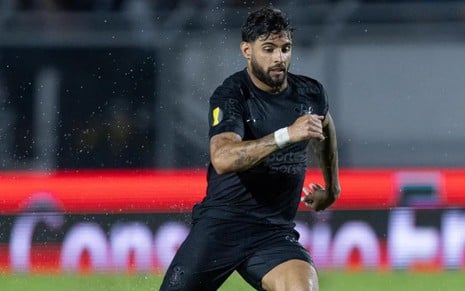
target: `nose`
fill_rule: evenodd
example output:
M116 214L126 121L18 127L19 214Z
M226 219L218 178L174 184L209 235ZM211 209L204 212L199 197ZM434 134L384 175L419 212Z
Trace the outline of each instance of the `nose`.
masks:
M283 54L281 50L280 49L276 49L273 55L273 62L275 63L279 63L283 62Z

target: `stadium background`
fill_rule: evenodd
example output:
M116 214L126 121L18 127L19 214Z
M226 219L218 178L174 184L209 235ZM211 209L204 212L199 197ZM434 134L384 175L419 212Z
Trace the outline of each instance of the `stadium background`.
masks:
M67 272L74 273L161 273L187 231L190 207L204 195L207 148L207 119L208 98L216 86L229 74L245 67L238 48L240 39L239 27L248 11L269 1L226 1L187 0L169 1L131 0L42 1L24 0L0 0L0 269L3 275ZM316 77L326 86L338 133L343 194L332 210L316 215L302 208L297 217L301 240L312 252L321 270L403 271L430 272L462 271L465 267L465 195L465 129L463 87L465 80L465 1L312 1L270 1L288 13L296 29L291 71ZM311 163L307 181L322 179Z

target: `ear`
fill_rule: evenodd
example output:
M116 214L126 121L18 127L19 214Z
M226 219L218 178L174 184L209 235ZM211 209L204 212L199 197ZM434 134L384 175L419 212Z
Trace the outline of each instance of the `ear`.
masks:
M240 48L243 56L244 56L245 59L250 60L251 56L251 46L249 42L242 41L240 44Z

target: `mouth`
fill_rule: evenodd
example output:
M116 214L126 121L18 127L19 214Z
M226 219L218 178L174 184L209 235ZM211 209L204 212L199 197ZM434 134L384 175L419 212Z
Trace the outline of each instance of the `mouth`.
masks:
M285 71L285 67L281 66L278 66L270 68L270 71Z
M281 67L277 67L275 68L271 68L270 70L270 74L274 77L278 77L282 76L285 72L285 69Z

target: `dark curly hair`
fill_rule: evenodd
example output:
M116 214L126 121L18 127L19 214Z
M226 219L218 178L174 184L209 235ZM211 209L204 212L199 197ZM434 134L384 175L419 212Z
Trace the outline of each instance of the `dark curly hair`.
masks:
M287 17L282 11L271 6L267 6L251 13L247 18L241 29L242 36L242 40L246 42L252 42L261 37L267 38L271 34L284 32L288 33L291 39L293 30Z

